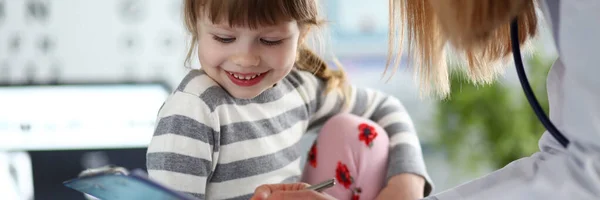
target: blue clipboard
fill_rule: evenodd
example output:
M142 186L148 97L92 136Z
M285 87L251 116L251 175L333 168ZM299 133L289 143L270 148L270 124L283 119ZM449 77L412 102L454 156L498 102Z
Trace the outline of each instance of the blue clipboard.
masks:
M187 194L185 194L169 189L147 178L146 178L144 170L135 170L130 173L116 173L113 171L105 171L99 172L89 175L80 175L80 177L66 181L63 184L67 187L102 200L199 200Z

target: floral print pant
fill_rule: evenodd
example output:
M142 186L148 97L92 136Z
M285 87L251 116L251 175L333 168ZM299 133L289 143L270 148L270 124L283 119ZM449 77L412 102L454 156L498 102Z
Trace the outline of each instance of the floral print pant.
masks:
M339 114L327 121L319 133L318 137L308 153L308 160L304 170L302 181L311 184L316 184L331 178L336 178L336 185L332 188L323 191L338 199L346 200L374 200L385 184L385 177L387 168L389 144L389 140L385 131L375 123L367 119L349 114Z

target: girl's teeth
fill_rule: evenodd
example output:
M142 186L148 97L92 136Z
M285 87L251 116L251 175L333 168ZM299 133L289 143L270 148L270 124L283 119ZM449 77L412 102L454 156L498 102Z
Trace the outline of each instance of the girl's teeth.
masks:
M246 79L244 80L248 80L256 78L256 77L261 75L263 73L254 74L256 75L248 76L238 75L231 72L227 72L231 75L238 79L242 80Z

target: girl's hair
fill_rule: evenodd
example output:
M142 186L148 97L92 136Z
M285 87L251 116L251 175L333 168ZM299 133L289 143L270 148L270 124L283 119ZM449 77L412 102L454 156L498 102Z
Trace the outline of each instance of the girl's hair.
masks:
M534 37L537 32L537 19L535 9L536 0L443 0L439 1L417 0L389 0L389 6L390 21L388 59L385 72L392 63L397 69L402 52L404 36L406 32L408 42L407 46L416 67L415 72L419 77L421 92L434 93L442 97L446 96L449 92L449 80L446 59L446 47L458 55L464 57L468 65L468 73L471 80L476 83L488 83L492 81L503 71L500 61L511 55L510 26L510 21L518 16L519 38L520 44L524 44L528 39Z
M185 0L184 7L184 15L186 28L191 37L190 45L185 62L188 66L197 44L198 34L197 28L199 18L206 16L213 23L227 22L232 27L247 27L254 29L263 26L269 26L284 22L295 20L303 32L322 24L322 21L319 19L318 4L317 0ZM327 83L327 91L338 88L343 89L342 86L345 85L345 74L340 70L331 70L325 61L316 54L305 44L301 44L299 47L296 63L298 69L311 72Z

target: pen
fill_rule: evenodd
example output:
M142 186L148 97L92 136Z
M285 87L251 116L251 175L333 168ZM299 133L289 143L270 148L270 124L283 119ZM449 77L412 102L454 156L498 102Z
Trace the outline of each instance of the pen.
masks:
M335 179L329 179L325 181L315 185L310 186L305 189L309 190L313 190L319 192L321 192L335 185Z

